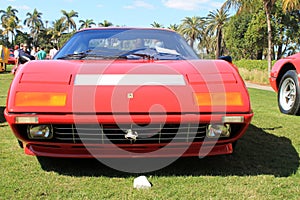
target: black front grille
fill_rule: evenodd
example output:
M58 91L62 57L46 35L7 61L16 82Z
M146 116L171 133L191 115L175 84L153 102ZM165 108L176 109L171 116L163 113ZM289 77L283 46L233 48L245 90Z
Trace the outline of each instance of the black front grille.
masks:
M53 124L54 139L56 142L73 143L82 143L105 144L113 143L116 144L128 144L132 143L137 144L165 144L171 142L191 142L202 141L205 137L207 124L154 124L148 125L144 124L136 125L120 125L112 124L108 125L94 124L86 124L59 125ZM136 140L132 139L126 139L125 136L129 131L133 133L137 136Z

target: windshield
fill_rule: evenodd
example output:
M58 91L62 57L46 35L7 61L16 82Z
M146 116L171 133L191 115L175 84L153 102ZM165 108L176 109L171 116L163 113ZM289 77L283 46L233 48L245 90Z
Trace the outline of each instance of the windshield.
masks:
M169 60L185 60L198 59L197 55L180 35L172 31L157 29L140 29L118 28L112 29L91 29L77 32L63 47L56 55L53 59L129 59L146 59Z

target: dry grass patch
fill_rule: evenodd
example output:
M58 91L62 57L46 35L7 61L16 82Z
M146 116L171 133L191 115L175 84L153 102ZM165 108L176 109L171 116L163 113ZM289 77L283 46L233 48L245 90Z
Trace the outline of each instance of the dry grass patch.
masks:
M256 69L250 70L243 68L239 68L239 71L242 77L245 81L247 81L259 84L268 85L269 85L268 72L266 71Z

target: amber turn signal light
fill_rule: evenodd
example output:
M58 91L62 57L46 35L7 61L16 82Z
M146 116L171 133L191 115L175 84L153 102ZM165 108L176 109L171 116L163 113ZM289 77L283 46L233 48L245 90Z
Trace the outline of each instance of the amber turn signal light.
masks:
M194 94L196 102L198 106L242 106L243 104L241 93L237 92L227 92L225 93L196 93Z
M43 92L18 92L16 93L15 102L15 106L65 106L66 104L66 102L67 94L63 93Z

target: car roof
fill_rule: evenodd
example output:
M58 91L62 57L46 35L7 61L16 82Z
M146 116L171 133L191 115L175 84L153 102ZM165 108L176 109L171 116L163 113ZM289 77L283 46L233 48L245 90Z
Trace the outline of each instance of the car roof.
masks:
M174 30L163 28L151 28L143 27L145 28L135 27L97 27L93 28L86 28L76 31L79 32L93 30L160 30L164 31L175 32Z

